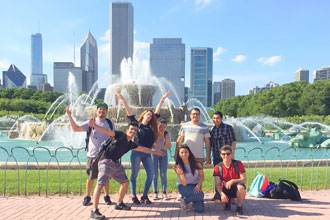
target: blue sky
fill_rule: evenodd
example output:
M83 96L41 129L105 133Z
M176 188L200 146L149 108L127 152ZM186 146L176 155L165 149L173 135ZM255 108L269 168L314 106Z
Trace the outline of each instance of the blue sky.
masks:
M226 78L230 78L236 80L236 95L245 95L249 89L255 86L263 86L269 80L280 84L280 85L294 81L294 72L300 68L310 69L310 83L312 79L312 72L325 66L330 66L330 1L325 0L176 0L133 0L134 14L135 47L138 55L142 60L149 57L149 45L155 37L181 37L186 46L186 86L190 81L190 47L212 47L214 52L213 81L219 81ZM28 78L31 72L30 55L30 44L31 34L38 32L38 22L43 38L44 73L48 75L50 83L53 84L53 62L60 61L73 61L73 45L75 32L76 54L76 64L79 65L79 48L82 40L89 28L97 41L99 50L99 79L109 74L109 1L101 0L59 0L55 1L45 0L14 0L8 1L0 0L0 25L1 29L0 40L0 71L7 70L11 63L15 64Z

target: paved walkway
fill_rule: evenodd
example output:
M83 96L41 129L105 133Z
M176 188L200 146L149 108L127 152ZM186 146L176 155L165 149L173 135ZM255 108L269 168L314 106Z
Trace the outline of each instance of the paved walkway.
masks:
M99 206L101 213L108 217L105 219L130 219L134 220L143 219L187 219L205 220L218 219L222 220L227 219L279 219L283 218L292 219L303 219L310 220L315 219L319 220L324 219L330 220L330 190L322 191L301 191L303 202L297 202L286 200L281 200L259 199L248 197L244 205L244 216L234 216L234 206L231 211L224 211L223 206L219 206L215 204L210 200L213 195L212 193L206 193L205 198L205 211L202 215L191 211L187 213L179 211L179 204L175 199L175 194L170 195L171 199L167 201L159 200L150 205L133 205L132 211L119 211L114 209L114 205L107 206L103 202ZM67 219L89 219L91 207L82 206L82 196L55 196L47 197L43 196L17 197L6 197L0 196L0 219ZM131 205L129 196L125 196L125 202ZM116 196L112 194L111 198L114 202Z

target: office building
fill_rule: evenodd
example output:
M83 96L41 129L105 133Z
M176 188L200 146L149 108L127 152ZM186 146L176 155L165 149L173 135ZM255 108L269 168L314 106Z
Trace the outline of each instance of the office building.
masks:
M171 84L169 85L164 84L165 89L167 92L170 88L173 90L169 98L173 101L175 106L183 105L184 101L185 72L185 44L183 44L181 38L154 38L152 44L150 44L150 67L152 75L153 75L159 78L163 77ZM176 93L179 99L178 101L174 93Z
M88 93L94 84L98 79L98 53L97 44L95 39L91 33L89 31L84 38L82 42L82 44L80 48L80 55L82 74L82 91ZM97 89L97 86L93 88Z
M309 70L301 68L299 69L295 72L295 81L304 81L309 82Z
M46 82L42 84L39 84L37 88L37 89L41 91L53 91L53 87L47 82Z
M260 87L256 86L251 89L250 88L248 92L249 96L250 94L254 94L270 90L280 85L277 83L271 82L273 81L268 81L265 85L264 87Z
M229 98L233 96L235 96L235 81L231 79L225 79L221 81L220 86L220 92L221 100Z
M54 74L53 79L54 77L54 91L60 92L63 93L68 93L69 91L68 86L69 88L69 73L71 72L73 75L75 79L75 86L72 81L70 85L70 86L75 87L74 89L78 91L82 91L82 69L79 67L75 67L73 63L71 62L54 62L54 67L53 65L54 70Z
M213 96L213 101L212 105L214 105L218 103L221 97L220 94L220 84L222 83L218 82L213 82L213 89L212 87L213 94L212 92Z
M47 75L43 73L43 64L42 45L42 36L40 33L36 33L31 35L31 73L30 82L31 88L35 88L40 84L47 82Z
M11 64L8 70L9 71L3 71L3 78L2 76L3 82L3 88L25 88L26 86L26 76L13 64Z
M212 88L213 66L213 48L191 48L191 81L190 86L192 98L198 99L203 105L208 107L212 105Z
M110 67L111 81L116 82L120 77L120 64L124 58L132 58L133 54L133 31L134 25L133 20L134 16L134 12L132 4L128 2L111 2L110 5Z
M316 70L314 71L313 74L314 81L321 80L325 80L330 79L330 66L327 66L322 68L318 70Z

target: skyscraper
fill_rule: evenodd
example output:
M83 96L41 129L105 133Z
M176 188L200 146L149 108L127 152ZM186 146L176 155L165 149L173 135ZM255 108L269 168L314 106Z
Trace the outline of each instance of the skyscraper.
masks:
M321 80L325 80L330 79L330 66L327 66L322 68L318 70L316 70L314 71L313 74L314 81Z
M220 84L222 83L218 82L213 82L213 89L212 87L213 91L213 101L212 105L218 104L217 103L220 99L221 98L220 95Z
M3 88L25 88L26 86L26 76L13 64L11 64L8 70L9 71L3 71Z
M132 4L128 2L111 2L110 5L110 69L111 79L113 83L120 78L120 65L123 58L131 58L133 55L133 32L134 24L133 22L134 12Z
M92 87L94 83L98 80L98 53L97 44L95 39L89 30L88 32L82 41L82 44L80 48L80 54L82 74L82 91L88 93Z
M166 91L170 89L174 90L177 94L179 98L179 102L175 97L174 93L170 94L170 98L176 106L183 104L184 100L185 73L185 44L182 44L182 38L154 38L153 42L150 46L150 63L151 73L155 76L159 77L163 77L169 81L172 85L171 87L165 88Z
M299 69L295 72L295 81L304 81L309 82L309 70L301 68Z
M192 98L196 98L204 105L208 107L212 105L212 89L213 67L213 48L191 48L191 81L190 86Z
M221 81L220 90L221 100L224 99L231 98L229 97L235 96L235 81L231 79L225 79Z
M35 88L40 84L47 82L47 75L43 73L43 65L42 46L42 36L40 33L36 33L31 35L31 72L30 85Z
M54 91L65 93L70 92L68 91L69 81L69 72L71 72L75 78L76 85L77 87L77 91L82 91L82 69L79 67L75 67L73 63L71 62L54 62L54 67L53 65L54 71L53 70L54 76L53 75L54 80Z

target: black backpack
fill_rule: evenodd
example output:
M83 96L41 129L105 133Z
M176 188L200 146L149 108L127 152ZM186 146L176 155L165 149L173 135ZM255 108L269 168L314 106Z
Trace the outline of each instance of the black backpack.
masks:
M89 126L86 136L85 141L86 143L85 150L88 151L89 138L91 134L91 133L94 128L90 127ZM110 119L106 118L106 120L110 128L110 130L113 130L113 124Z
M290 199L294 201L301 201L301 197L299 192L298 190L298 186L294 183L290 181L286 180L281 180L280 178L279 183L275 188L270 191L270 198L275 199Z
M223 174L222 163L224 162L220 162L218 165L219 175L220 173L220 179L223 180ZM235 173L239 174L239 169L237 160L232 160L233 165L234 167Z

